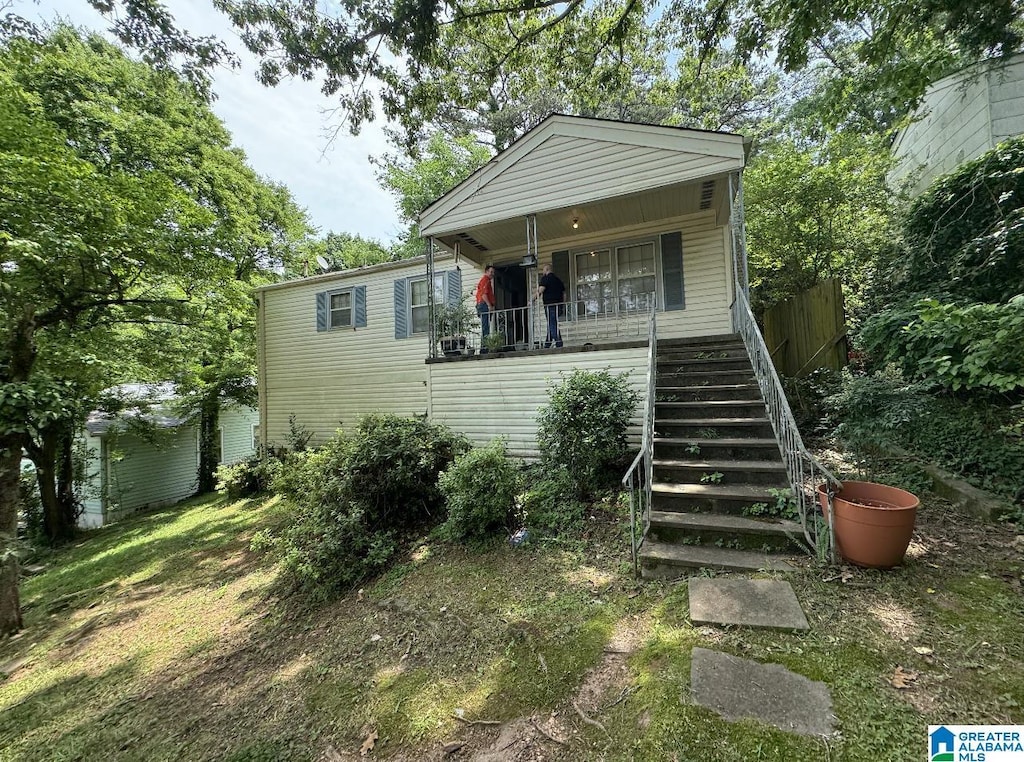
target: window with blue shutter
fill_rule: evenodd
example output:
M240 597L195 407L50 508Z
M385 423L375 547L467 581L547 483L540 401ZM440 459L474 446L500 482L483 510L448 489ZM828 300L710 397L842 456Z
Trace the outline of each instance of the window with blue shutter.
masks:
M356 286L349 288L321 292L316 295L317 327L318 332L366 327L367 321L366 286Z
M394 281L395 329L395 339L407 338L411 336L426 333L429 328L429 303L428 280L424 274ZM457 298L461 298L461 274L457 270L435 274L434 295L435 303L449 302L453 294L457 294Z
M677 310L685 308L685 295L683 271L683 256L682 237L680 232L661 234L662 273L663 277L664 305L665 310Z

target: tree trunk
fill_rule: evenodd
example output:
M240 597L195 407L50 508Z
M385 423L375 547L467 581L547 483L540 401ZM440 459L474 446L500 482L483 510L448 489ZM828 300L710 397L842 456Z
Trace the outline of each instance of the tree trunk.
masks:
M73 481L72 424L68 421L54 421L40 432L40 442L31 444L27 450L35 465L44 521L44 531L51 544L57 545L74 537L77 517L77 502L75 498Z
M220 396L218 387L211 387L202 400L200 413L198 493L203 494L214 491L215 487L215 473L219 463L218 443L220 402Z
M77 523L80 512L80 506L75 487L74 436L74 424L69 422L61 430L58 452L58 460L56 472L57 480L57 498L60 510L61 524L66 539L74 538L77 528Z
M19 567L14 545L16 539L19 502L19 488L20 464L22 451L19 437L12 435L0 436L0 635L13 634L22 628L18 587Z

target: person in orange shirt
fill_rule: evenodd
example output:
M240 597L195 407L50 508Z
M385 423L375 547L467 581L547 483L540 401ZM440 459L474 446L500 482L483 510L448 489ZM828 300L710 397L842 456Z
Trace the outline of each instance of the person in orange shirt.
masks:
M481 338L486 338L490 333L490 320L489 313L495 310L495 300L493 282L495 271L493 265L489 264L485 267L484 273L477 286L475 295L476 309L481 321ZM486 352L487 348L481 347L481 354Z

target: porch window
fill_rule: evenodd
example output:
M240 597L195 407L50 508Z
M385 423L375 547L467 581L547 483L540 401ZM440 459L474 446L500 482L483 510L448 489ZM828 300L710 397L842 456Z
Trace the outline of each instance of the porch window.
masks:
M640 309L646 306L649 293L653 294L656 288L655 277L655 253L653 241L629 246L617 247L616 252L619 304L620 311L630 311Z
M352 292L349 290L330 294L329 298L330 302L329 307L329 325L331 329L344 327L348 327L352 325Z
M409 324L411 328L411 333L427 333L429 325L428 282L426 276L409 280ZM444 274L440 273L434 276L434 298L437 304L444 304L444 287L445 281Z
M614 310L614 299L615 295L611 262L611 253L609 249L602 249L577 254L575 258L576 270L576 290L580 313L586 315L598 314Z

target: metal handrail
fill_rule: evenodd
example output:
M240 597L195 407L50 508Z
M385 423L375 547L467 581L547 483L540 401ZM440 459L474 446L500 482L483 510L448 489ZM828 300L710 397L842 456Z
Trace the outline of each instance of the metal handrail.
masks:
M734 328L742 337L760 389L773 430L780 447L805 539L821 559L827 552L834 562L835 543L832 522L831 498L843 484L805 448L781 382L761 333L757 325L743 288L736 282L736 299L731 307ZM830 506L825 516L826 537L821 537L821 524L818 520L818 487L826 483Z
M622 479L622 484L629 492L631 551L635 574L639 577L639 547L649 528L653 477L653 449L656 393L656 354L657 338L656 311L652 305L649 318L648 339L647 397L645 406L640 450ZM638 469L643 464L643 489L640 490ZM638 508L640 515L640 527L638 532L637 523Z

